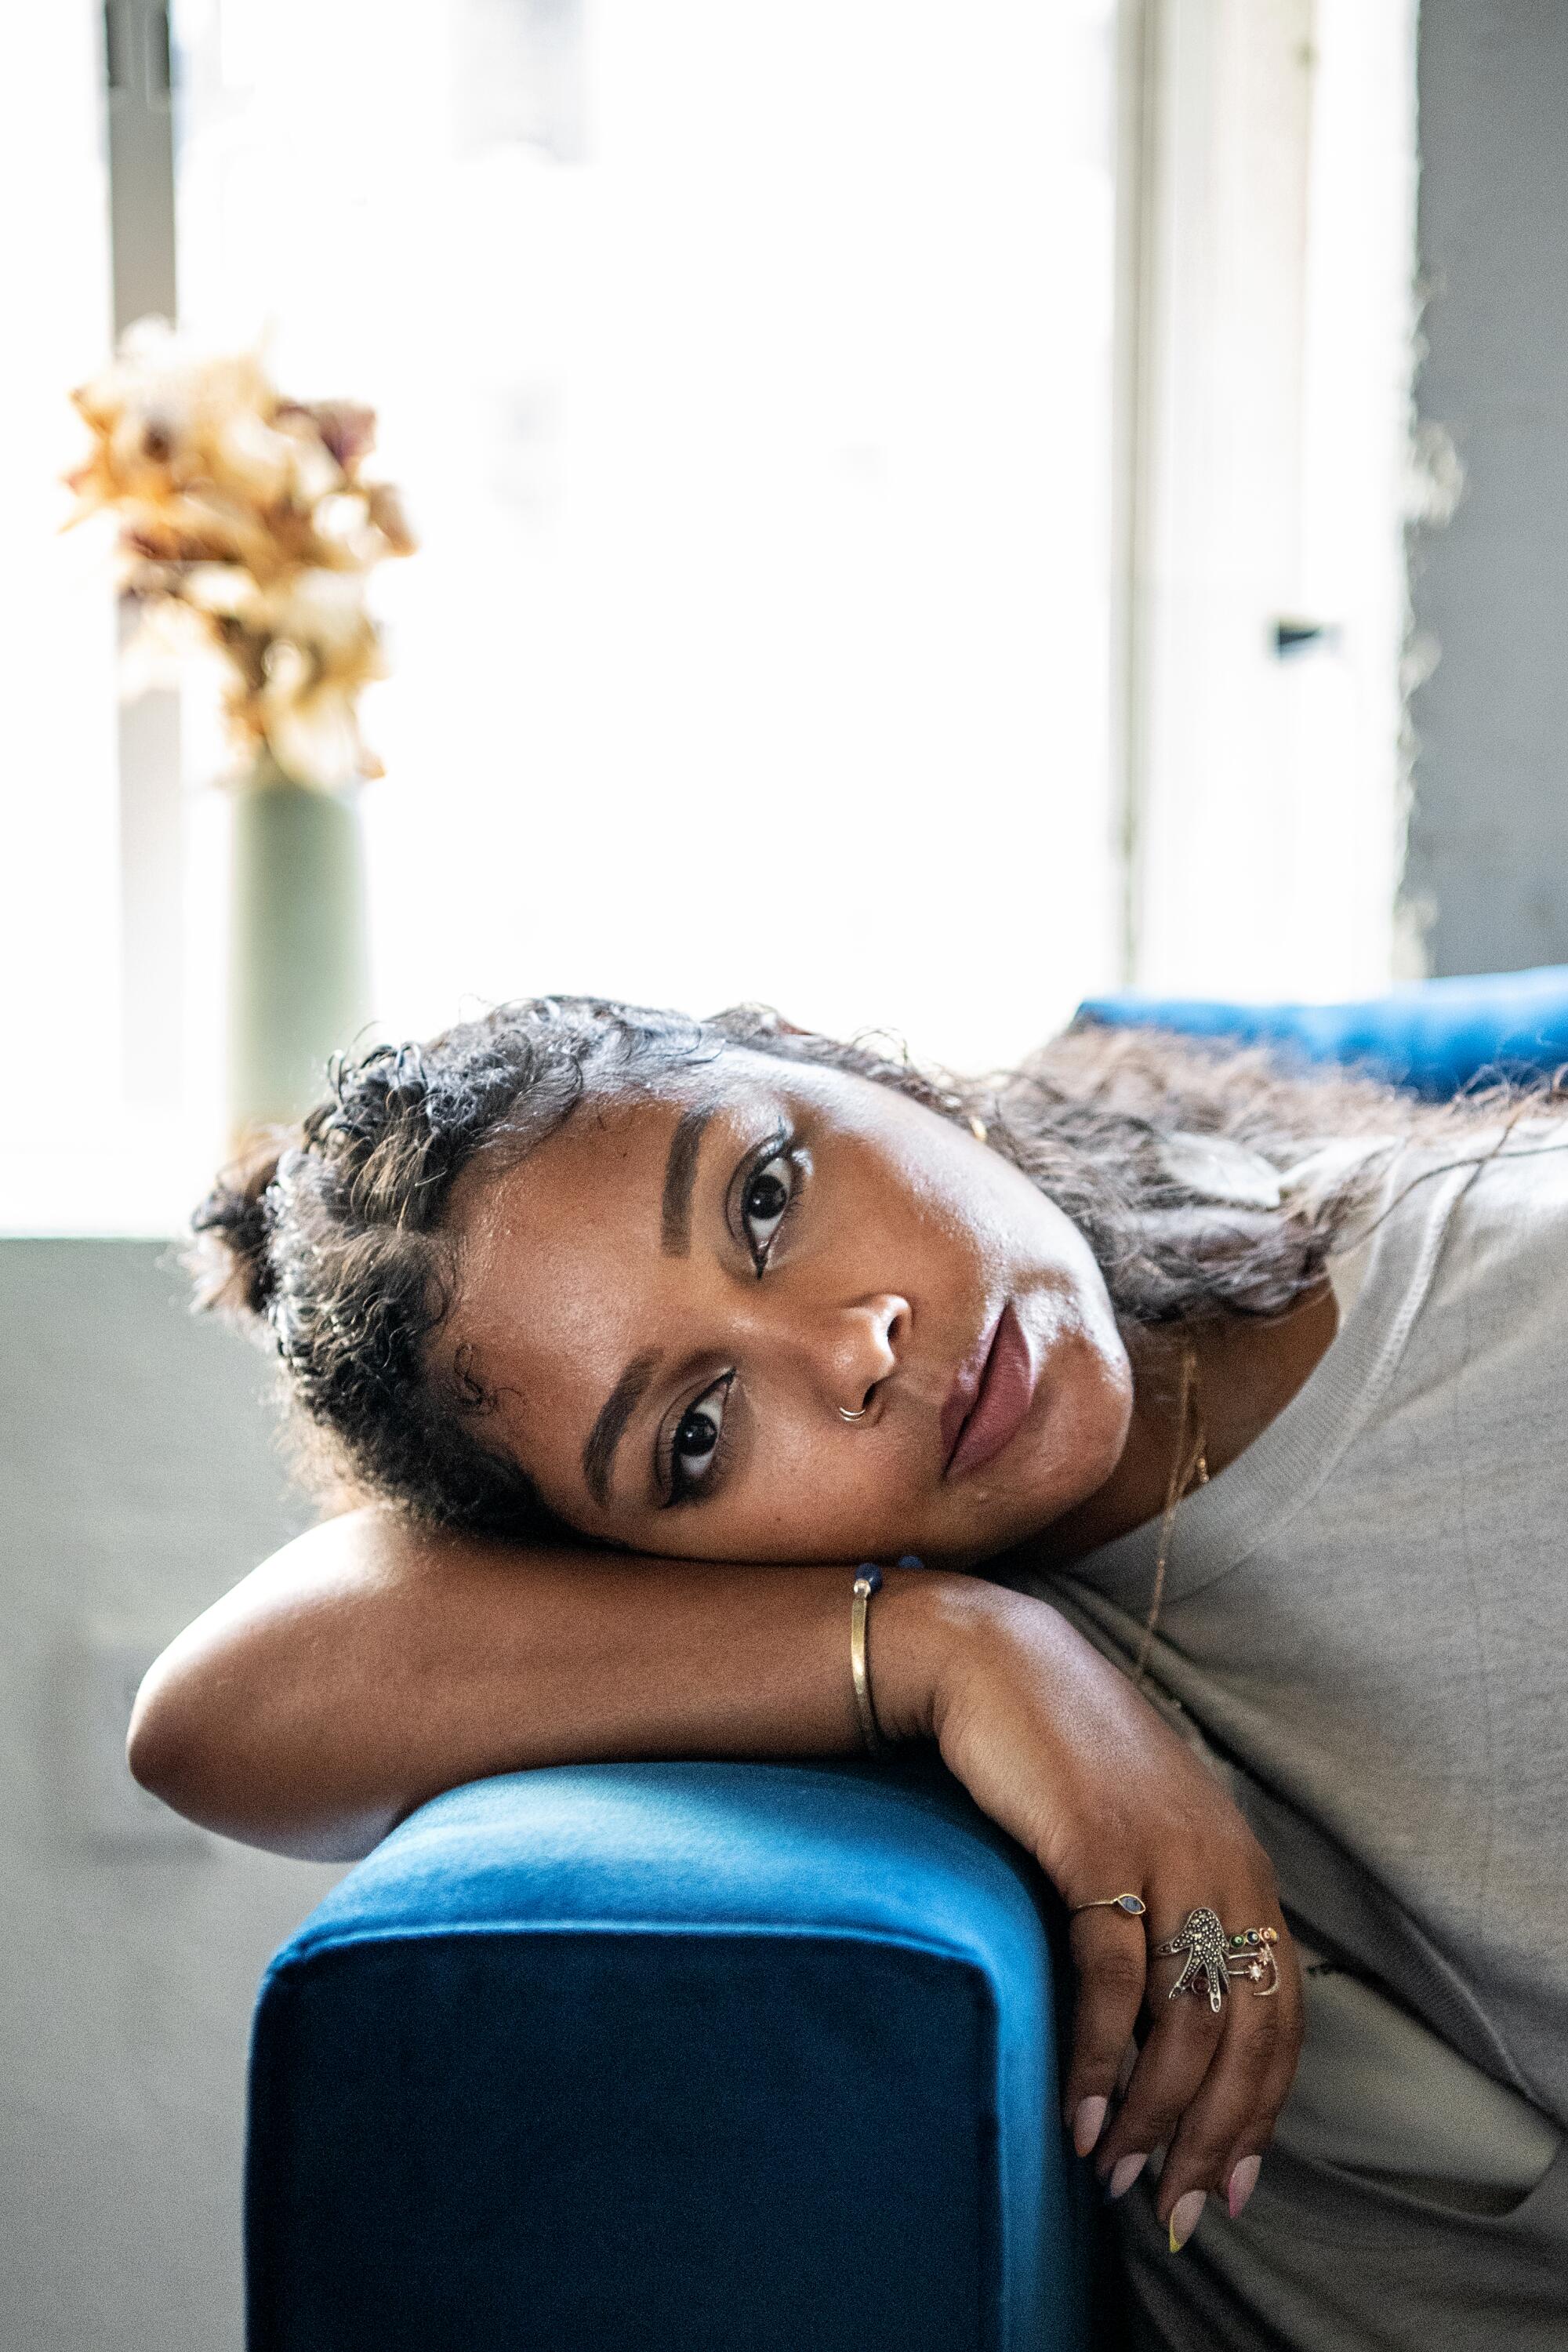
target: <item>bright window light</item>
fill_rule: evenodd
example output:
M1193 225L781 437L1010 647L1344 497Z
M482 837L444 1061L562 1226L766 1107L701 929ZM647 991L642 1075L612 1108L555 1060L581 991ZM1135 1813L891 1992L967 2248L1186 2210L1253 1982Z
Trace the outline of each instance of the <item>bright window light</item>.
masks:
M707 0L183 0L177 10L181 316L205 338L267 335L276 376L301 396L344 393L379 406L384 467L402 486L424 550L378 581L396 673L366 711L389 773L366 793L380 1029L418 1034L481 1002L548 989L593 990L702 1011L752 996L827 1028L892 1027L919 1052L978 1065L1016 1055L1116 971L1108 749L1114 0L985 0L972 8L808 0L785 12Z

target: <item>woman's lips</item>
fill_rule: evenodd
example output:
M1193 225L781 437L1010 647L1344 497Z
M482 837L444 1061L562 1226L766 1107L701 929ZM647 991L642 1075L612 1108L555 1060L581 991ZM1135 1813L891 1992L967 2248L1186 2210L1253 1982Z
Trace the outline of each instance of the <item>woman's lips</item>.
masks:
M1028 1413L1035 1393L1037 1375L1026 1335L1009 1301L993 1327L975 1371L967 1364L961 1371L942 1414L942 1436L947 1453L943 1476L961 1476L993 1460L1010 1443Z

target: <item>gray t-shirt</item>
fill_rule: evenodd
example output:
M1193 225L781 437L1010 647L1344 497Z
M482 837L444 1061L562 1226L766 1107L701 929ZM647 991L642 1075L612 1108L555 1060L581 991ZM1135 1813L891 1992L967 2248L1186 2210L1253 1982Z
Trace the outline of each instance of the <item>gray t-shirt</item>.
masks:
M1308 1965L1308 2049L1255 2197L1237 2224L1213 2198L1196 2236L1173 2260L1142 2184L1117 2207L1141 2343L1210 2352L1274 2344L1303 2352L1568 2347L1568 1150L1540 1123L1479 1162L1426 1150L1403 1156L1339 1336L1298 1396L1244 1455L1178 1509L1152 1674L1217 1761L1274 1863ZM1155 1529L1145 1526L1037 1587L1122 1664L1135 1653L1152 1584Z

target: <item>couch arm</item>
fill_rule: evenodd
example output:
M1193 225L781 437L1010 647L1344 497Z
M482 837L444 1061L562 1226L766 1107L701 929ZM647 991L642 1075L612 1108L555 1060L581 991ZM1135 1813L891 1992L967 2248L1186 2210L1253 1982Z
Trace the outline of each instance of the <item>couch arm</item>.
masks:
M1347 1064L1438 1100L1487 1076L1525 1076L1553 1070L1568 1060L1568 967L1559 966L1476 976L1446 977L1405 986L1381 997L1358 1003L1246 1004L1206 1000L1173 1000L1132 993L1085 1002L1077 1018L1100 1025L1159 1027L1193 1035L1268 1045L1312 1060Z
M262 1987L253 2041L247 2221L249 2352L509 2352L527 2345L565 2352L1077 2352L1083 2344L1089 2221L1058 2124L1051 1954L1036 1874L936 1769L670 1763L550 1769L463 1787L422 1809L341 1884L274 1960Z

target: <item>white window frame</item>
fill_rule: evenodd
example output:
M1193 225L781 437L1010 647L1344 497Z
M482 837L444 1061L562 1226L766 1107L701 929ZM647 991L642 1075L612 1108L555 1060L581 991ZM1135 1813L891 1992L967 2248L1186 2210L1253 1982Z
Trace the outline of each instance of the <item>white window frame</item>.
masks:
M1400 670L1408 625L1405 552L1415 328L1415 0L1123 0L1119 763L1125 884L1123 954L1126 981L1158 994L1330 998L1374 992L1412 970L1396 910L1409 781Z

